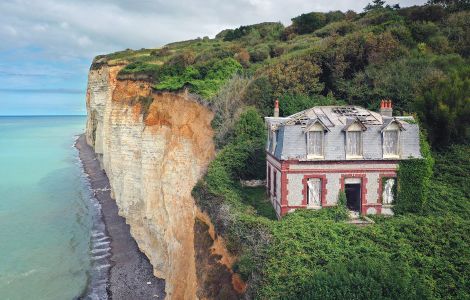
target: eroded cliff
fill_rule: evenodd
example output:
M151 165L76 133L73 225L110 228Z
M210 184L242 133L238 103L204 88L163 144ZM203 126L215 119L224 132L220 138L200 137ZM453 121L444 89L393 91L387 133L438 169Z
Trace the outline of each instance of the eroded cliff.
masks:
M86 133L87 143L93 146L110 181L112 195L118 205L120 214L125 217L140 248L148 257L154 268L155 275L166 280L166 288L167 296L172 299L194 299L197 293L198 277L196 273L195 246L195 222L198 212L191 194L192 188L204 173L215 152L211 122L213 114L208 108L200 104L184 93L153 93L149 84L143 81L117 80L117 74L122 66L109 66L105 64L90 70L88 81L87 98L87 108L88 116Z

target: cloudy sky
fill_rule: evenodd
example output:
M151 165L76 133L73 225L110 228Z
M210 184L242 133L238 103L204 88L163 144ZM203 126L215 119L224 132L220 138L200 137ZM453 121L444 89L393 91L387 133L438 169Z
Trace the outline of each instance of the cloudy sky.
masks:
M93 56L130 48L135 49L157 47L170 42L205 36L212 37L223 29L267 21L280 21L286 25L290 25L290 19L304 12L339 10L345 11L351 9L360 12L370 0L331 0L325 1L291 0L287 1L273 0L233 0L229 1L205 0L165 0L136 0L132 1L118 0L12 0L0 2L0 106L0 115L61 114L85 114L84 100L88 68ZM424 3L424 0L396 0L389 4L399 3L401 7Z

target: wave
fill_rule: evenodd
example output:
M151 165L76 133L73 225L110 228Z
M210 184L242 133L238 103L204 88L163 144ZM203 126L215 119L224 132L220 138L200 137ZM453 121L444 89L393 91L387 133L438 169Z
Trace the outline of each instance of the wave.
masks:
M81 169L81 175L80 177L86 194L84 198L88 200L86 203L90 210L92 218L92 229L90 237L90 246L89 253L91 268L88 274L88 283L85 290L79 299L87 299L96 300L108 299L107 287L109 280L109 274L111 266L110 255L111 257L111 248L102 246L109 246L111 240L107 233L102 214L102 207L98 200L94 197L88 175L85 171L78 154L78 150L75 148L76 165ZM77 136L74 143L74 148L78 138Z

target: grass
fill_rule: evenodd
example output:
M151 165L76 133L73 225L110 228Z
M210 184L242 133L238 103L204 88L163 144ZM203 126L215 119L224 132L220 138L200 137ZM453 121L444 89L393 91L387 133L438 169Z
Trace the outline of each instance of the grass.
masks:
M263 185L263 187L242 187L242 199L243 203L251 206L255 209L257 214L265 217L272 220L277 220L276 214L271 203L270 202L266 194L266 189Z

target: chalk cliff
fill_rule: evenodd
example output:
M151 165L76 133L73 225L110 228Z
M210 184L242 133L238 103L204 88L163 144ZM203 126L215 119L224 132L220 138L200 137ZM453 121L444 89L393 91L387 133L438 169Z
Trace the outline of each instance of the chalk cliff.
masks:
M195 242L195 217L199 213L191 194L192 188L204 173L215 152L213 141L213 131L210 124L214 113L185 93L154 93L146 81L117 80L117 73L123 66L110 66L103 64L92 66L89 74L87 93L87 109L88 115L86 133L87 142L93 147L110 180L112 196L117 202L120 212L130 226L132 234L141 249L148 257L154 268L155 275L166 280L166 291L169 299L195 299L197 292L199 275L196 275Z

